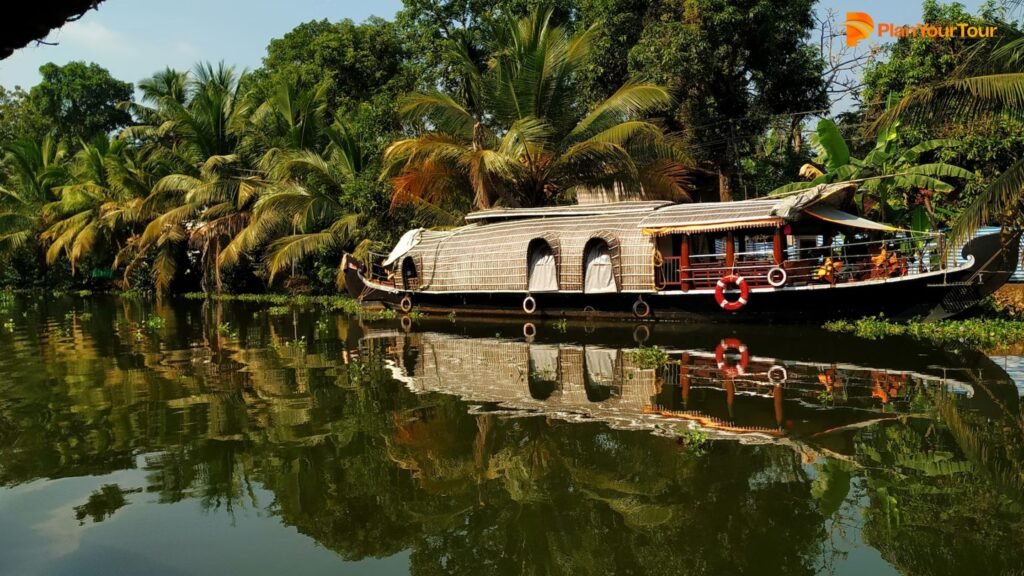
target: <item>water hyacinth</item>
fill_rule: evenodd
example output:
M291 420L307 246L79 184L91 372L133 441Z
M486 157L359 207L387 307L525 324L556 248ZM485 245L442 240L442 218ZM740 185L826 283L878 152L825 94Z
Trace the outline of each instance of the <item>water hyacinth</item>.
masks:
M947 320L929 323L919 322L900 323L877 316L854 321L842 320L825 323L825 327L828 331L851 333L863 338L876 339L893 336L907 336L941 345L968 348L975 348L987 351L997 350L1024 341L1024 321L998 318L976 318L961 320Z

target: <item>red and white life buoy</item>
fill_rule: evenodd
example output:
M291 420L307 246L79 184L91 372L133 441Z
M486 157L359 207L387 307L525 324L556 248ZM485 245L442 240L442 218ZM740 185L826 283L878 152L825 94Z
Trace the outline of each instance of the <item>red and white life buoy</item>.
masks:
M715 298L720 307L727 311L736 311L741 309L748 303L750 291L749 287L746 281L742 276L730 275L723 276L717 283L715 291ZM731 285L734 286L740 291L740 295L738 299L734 301L728 300L725 295L726 288Z
M716 349L715 356L718 369L724 373L729 378L745 374L749 361L749 352L746 346L741 340L734 338L722 339ZM736 350L740 355L740 362L736 365L728 365L726 361L726 353L730 350Z

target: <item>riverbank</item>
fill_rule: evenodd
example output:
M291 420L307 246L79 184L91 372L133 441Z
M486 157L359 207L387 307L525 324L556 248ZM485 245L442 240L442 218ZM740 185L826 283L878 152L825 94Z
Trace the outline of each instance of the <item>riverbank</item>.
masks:
M1016 352L1024 348L1024 321L1000 318L976 318L960 320L947 320L935 322L897 322L880 317L864 318L856 321L840 320L825 323L824 328L833 332L851 333L859 337L873 340L893 336L907 336L941 345L962 348L973 348L988 352Z

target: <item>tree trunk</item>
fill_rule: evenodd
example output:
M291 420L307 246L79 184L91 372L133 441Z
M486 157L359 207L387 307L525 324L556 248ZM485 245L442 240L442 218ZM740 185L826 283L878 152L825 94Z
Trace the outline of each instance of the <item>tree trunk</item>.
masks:
M796 153L800 153L802 149L802 131L801 131L803 116L794 116L791 121L791 126L790 130L791 134L791 141L792 151Z
M732 186L730 177L726 174L724 170L718 170L719 182L719 193L721 202L728 202L732 200Z
M219 259L221 248L221 243L220 238L217 238L215 246L215 253L213 265L216 286L216 290L218 294L222 293L222 284L219 263Z

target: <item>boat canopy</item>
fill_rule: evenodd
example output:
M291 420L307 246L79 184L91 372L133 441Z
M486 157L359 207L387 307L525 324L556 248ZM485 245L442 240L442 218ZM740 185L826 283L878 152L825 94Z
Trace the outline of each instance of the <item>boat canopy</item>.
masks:
M464 219L468 222L479 222L497 220L575 216L588 216L614 214L623 214L649 212L659 208L671 205L671 201L627 201L607 204L572 205L530 208L497 208L479 211L468 214Z
M823 205L819 205L804 209L805 213L816 218L832 223L839 224L844 226L860 228L870 230L890 232L900 231L900 229L881 223L876 222L856 216L829 206Z
M786 197L727 202L680 204L658 209L642 219L638 225L647 235L685 234L713 232L762 227L777 227L796 219L811 206L824 206L824 202L838 202L855 187L848 184L822 185Z
M658 236L668 234L712 232L756 227L779 226L786 220L773 214L773 209L778 204L778 200L750 200L748 201L703 203L695 204L681 204L655 211L640 222L639 226L646 234Z
M408 252L420 242L424 229L422 228L417 228L408 231L403 235L381 266L388 266L395 262Z

